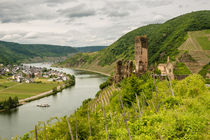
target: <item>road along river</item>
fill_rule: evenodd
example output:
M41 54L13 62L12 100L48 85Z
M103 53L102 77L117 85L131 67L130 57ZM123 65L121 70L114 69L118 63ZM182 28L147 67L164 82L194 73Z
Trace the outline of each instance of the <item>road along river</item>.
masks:
M53 117L60 117L72 114L77 108L81 106L83 101L88 98L94 98L96 93L99 89L99 85L104 82L107 78L106 76L99 74L85 71L75 70L67 68L58 68L50 67L50 64L40 63L34 64L26 64L31 66L51 68L56 70L75 75L76 83L73 87L65 89L61 92L56 95L43 98L23 105L12 111L8 113L0 112L0 138L6 138L9 140L13 137L17 136L21 136L25 133L33 129L35 125L40 121L46 121ZM45 108L37 107L38 104L49 104L51 107Z

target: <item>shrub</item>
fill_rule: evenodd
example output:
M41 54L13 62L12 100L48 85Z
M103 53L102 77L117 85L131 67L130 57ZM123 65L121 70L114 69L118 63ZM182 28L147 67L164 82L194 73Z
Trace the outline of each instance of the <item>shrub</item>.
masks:
M176 95L187 96L194 97L198 95L198 94L202 94L202 92L206 89L205 82L205 81L202 76L197 74L192 74L194 75L191 75L183 80L178 82L177 83L174 87L175 95L176 93L175 97Z
M171 96L169 97L164 100L164 104L167 109L173 109L178 106L179 106L180 102L177 98Z

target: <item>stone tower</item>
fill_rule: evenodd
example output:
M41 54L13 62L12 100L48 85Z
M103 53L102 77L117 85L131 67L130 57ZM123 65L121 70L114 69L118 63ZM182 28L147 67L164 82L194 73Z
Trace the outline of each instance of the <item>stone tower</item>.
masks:
M148 40L146 36L136 36L135 41L135 71L137 75L140 75L146 72L148 67Z
M122 62L120 59L117 63L115 75L115 79L114 77L115 81L115 83L116 83L120 82L123 78L124 74L123 76L123 67Z

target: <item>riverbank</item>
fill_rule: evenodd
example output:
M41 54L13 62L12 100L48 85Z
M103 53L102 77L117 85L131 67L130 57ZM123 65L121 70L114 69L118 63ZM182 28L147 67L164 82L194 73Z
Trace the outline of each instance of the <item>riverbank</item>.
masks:
M107 76L112 76L110 74L98 71L87 69L82 68L70 67L75 70L80 70L85 71L92 72L100 74Z
M55 94L53 90L52 90L42 93L39 94L28 98L19 100L19 104L22 105L27 103L28 102L29 102L43 98L48 96L53 95ZM63 86L58 86L57 89L57 91L62 91L65 87L65 85L61 85Z
M26 98L21 98L23 99L18 100L19 97L23 97L20 95L16 94L17 100L15 100L17 104L13 105L13 101L8 101L10 103L5 103L6 101L0 102L0 106L1 108L0 112L2 112L13 109L17 107L32 101L36 100L52 95L54 95L66 88L70 87L74 85L75 85L75 77L73 75L69 75L69 80L66 81L57 85L58 86L49 86L49 84L46 85L46 83L35 83L36 87L34 88L31 87L35 84L31 83L26 85L28 86L24 86L24 88L21 88L22 89L24 89L24 95L29 94L31 91L31 89L37 93L35 95L31 93L31 98L30 96ZM44 88L44 90L40 90L40 88ZM20 88L18 88L17 91L18 89L20 90ZM36 91L40 91L41 92L38 92ZM47 88L48 90L48 91L46 90ZM48 86L50 87L45 87ZM14 106L11 106L12 105Z
M76 109L82 105L83 101L89 98L94 98L96 93L99 91L99 85L105 82L107 78L106 76L100 74L83 71L79 71L67 68L58 68L50 67L50 65L46 63L45 64L41 63L42 64L30 64L33 66L50 68L55 70L64 72L68 74L75 75L75 81L76 81L75 85L69 88L65 88L62 92L58 92L56 96L53 95L36 100L31 102L27 102L27 103L15 109L13 109L9 112L4 112L0 113L0 123L1 121L0 134L1 138L11 139L11 137L22 136L27 132L34 130L34 124L40 121L46 121L53 117L57 116L58 118L74 113ZM45 103L51 106L47 108L40 108L36 106ZM42 93L44 92L39 92Z
M115 70L115 63L114 63L110 65L102 66L98 65L98 61L94 62L96 63L92 63L88 65L82 65L82 64L80 65L72 66L67 63L62 64L60 63L54 64L51 66L56 67L65 68L69 68L77 70L82 70L98 73L104 75L109 76L113 74Z

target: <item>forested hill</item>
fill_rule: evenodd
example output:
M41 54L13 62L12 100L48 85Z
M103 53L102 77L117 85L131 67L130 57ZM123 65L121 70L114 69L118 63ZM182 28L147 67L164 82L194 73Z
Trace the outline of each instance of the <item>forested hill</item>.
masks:
M76 55L72 58L67 59L62 65L77 67L81 67L89 69L92 67L96 68L96 66L101 69L105 67L109 67L107 71L105 69L104 72L109 72L114 69L109 66L113 66L114 62L119 59L134 59L134 40L136 36L146 35L149 39L149 64L157 63L166 61L166 56L170 56L171 60L175 60L178 53L179 53L178 48L180 46L186 41L187 37L187 33L190 31L196 31L206 29L210 29L210 10L201 11L189 13L172 19L162 24L153 24L141 27L126 34L120 38L110 46L102 50L97 53L91 53L87 54L85 53Z
M23 60L35 57L57 57L66 56L71 53L76 53L77 51L77 50L71 47L65 46L51 45L33 44L21 44L10 42L0 41L0 63L3 64L19 63L25 61Z
M76 47L76 49L80 52L94 52L99 51L107 47L108 46L89 46L85 47Z

